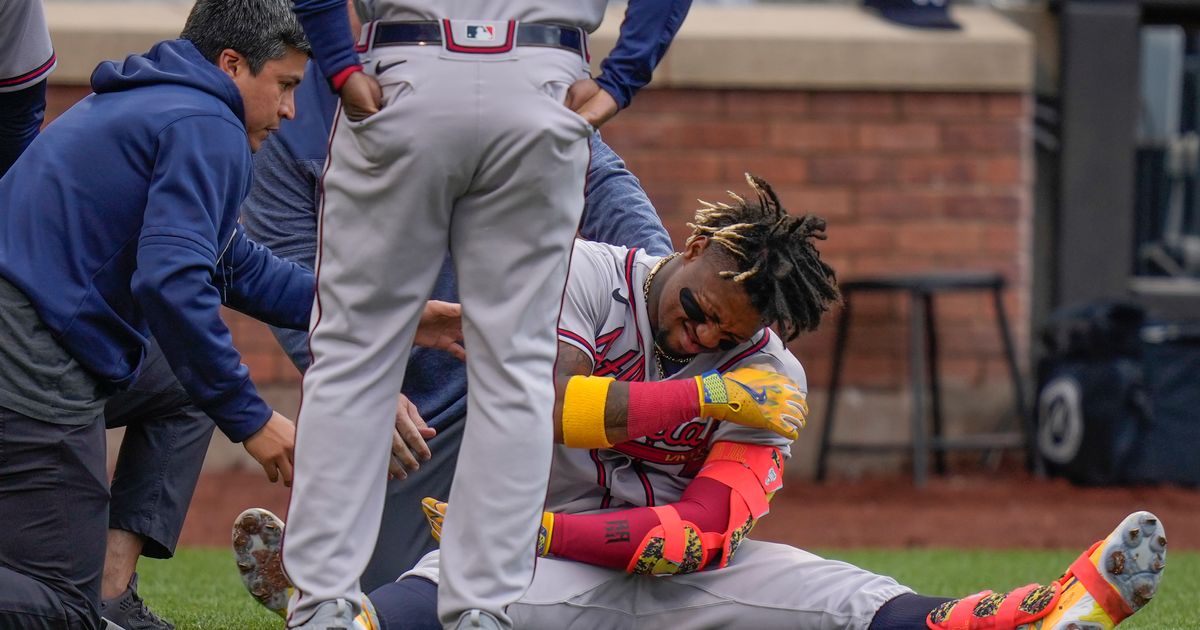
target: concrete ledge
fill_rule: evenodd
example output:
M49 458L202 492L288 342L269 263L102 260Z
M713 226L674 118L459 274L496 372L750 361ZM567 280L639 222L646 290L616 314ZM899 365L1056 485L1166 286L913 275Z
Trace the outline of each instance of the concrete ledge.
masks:
M657 72L653 86L684 88L960 91L1027 91L1033 86L1033 42L1028 33L994 11L980 7L958 7L953 13L964 29L950 32L916 30L891 24L856 6L807 5L740 7L695 6ZM190 8L189 4L133 2L77 2L48 0L46 10L60 64L50 81L63 84L85 84L97 62L147 50L154 42L178 36ZM623 14L613 9L593 39L593 60L603 59L615 41Z

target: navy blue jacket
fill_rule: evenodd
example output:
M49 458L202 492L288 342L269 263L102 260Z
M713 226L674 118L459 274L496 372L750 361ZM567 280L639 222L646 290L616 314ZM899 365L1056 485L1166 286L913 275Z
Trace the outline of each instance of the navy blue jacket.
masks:
M266 140L254 159L255 183L243 206L243 222L249 235L277 254L312 268L316 254L318 184L325 164L327 140L338 101L310 62L306 77L295 93L297 118L282 123L279 132ZM642 247L656 256L672 252L672 242L640 184L623 162L596 134L591 139L592 152L585 191L585 207L580 232L582 237L614 244ZM467 378L465 364L442 350L413 347L401 391L416 405L429 426L442 429L465 418ZM298 369L305 370L310 359L306 333L273 328L274 333ZM458 302L453 265L448 255L443 263L431 297L438 300Z
M63 347L90 372L114 389L125 389L135 380L152 332L177 376L196 404L235 442L251 436L271 415L255 389L218 311L222 303L272 324L306 329L314 289L313 274L248 240L237 223L239 207L251 184L251 158L244 124L242 99L234 83L185 39L158 43L147 53L100 64L91 77L94 92L50 124L0 182L0 274L24 292Z

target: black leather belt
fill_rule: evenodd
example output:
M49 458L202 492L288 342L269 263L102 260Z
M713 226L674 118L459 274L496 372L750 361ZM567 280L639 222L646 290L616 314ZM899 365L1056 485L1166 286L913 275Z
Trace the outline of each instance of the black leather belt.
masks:
M432 21L375 22L371 43L372 47L387 46L442 44L443 40L441 23ZM584 55L584 36L581 28L539 23L519 23L516 28L515 46L535 46L559 48Z

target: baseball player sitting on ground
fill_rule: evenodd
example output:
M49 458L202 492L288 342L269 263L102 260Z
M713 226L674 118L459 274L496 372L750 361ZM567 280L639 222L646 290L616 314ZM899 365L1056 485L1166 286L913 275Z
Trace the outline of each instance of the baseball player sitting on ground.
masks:
M555 434L559 441L537 548L540 559L530 590L508 610L516 627L558 629L570 627L950 629L980 630L1110 628L1146 604L1156 591L1166 556L1163 526L1148 512L1136 512L1071 565L1066 575L1044 587L1032 584L1007 594L981 593L957 600L920 596L890 578L788 546L751 540L746 535L782 485L783 462L806 414L804 369L765 324L773 324L788 338L813 329L838 294L833 271L820 258L813 241L824 238L824 221L814 216L790 217L764 181L751 178L758 202L710 205L699 211L683 252L662 259L614 246L577 241L560 321ZM373 591L358 626L388 630L438 628L434 604L440 552L433 551L398 581ZM423 505L436 538L449 505L431 498ZM252 542L278 553L276 521Z

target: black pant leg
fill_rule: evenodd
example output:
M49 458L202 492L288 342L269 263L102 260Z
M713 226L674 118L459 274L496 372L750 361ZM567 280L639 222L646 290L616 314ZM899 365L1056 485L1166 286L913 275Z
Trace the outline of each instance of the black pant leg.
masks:
M2 177L25 149L37 135L44 118L46 97L47 81L43 81L18 91L0 93L0 177Z
M392 480L388 485L380 531L373 554L360 580L364 592L370 592L378 587L394 581L401 574L410 569L427 553L438 546L431 536L421 508L421 499L428 496L444 499L448 497L459 453L465 422L461 420L442 430L430 440L431 460L421 464L420 469L403 480Z
M44 628L94 630L100 626L98 607L106 541L108 489L106 481L104 428L100 418L86 426L59 425L36 420L0 407L0 629Z
M105 407L105 421L109 428L122 426L126 428L111 484L112 500L108 527L137 534L147 539L141 555L154 558L172 558L216 424L194 405L175 377L157 345L153 343L138 379L130 389L112 396Z

